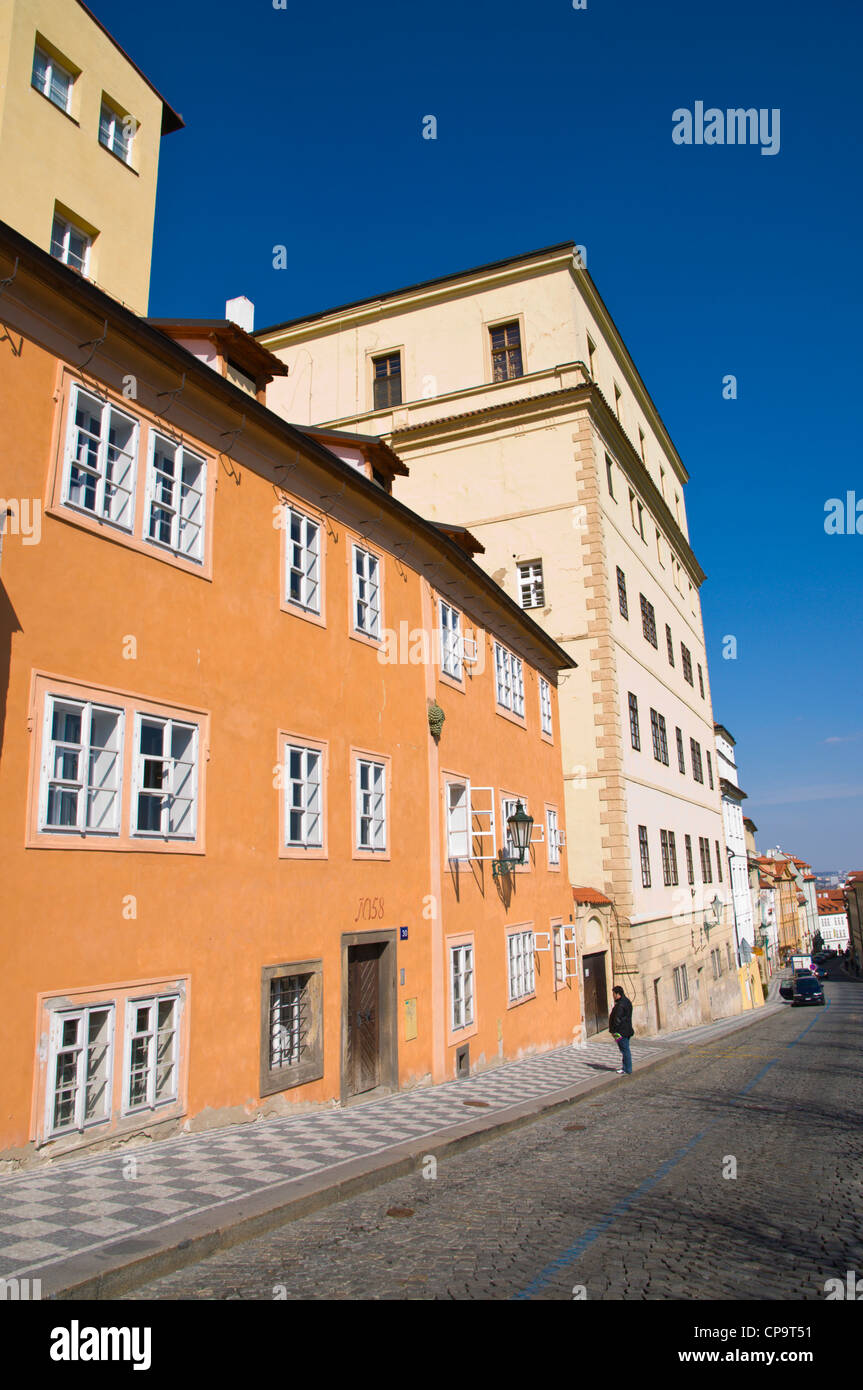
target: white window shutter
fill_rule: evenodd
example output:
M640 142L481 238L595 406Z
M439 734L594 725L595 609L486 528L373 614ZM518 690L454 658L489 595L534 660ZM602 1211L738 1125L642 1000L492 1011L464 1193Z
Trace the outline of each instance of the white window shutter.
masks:
M533 948L535 952L543 952L551 950L551 932L539 932L534 934ZM539 944L542 937L544 944Z
M478 656L477 640L472 638L461 637L462 661L467 665L477 664Z
M497 856L497 843L495 809L495 793L493 787L477 787L469 786L470 802L470 822L469 827L470 857L477 861L494 860ZM475 852L475 841L479 841L480 854ZM488 803L485 807L481 804L484 796Z

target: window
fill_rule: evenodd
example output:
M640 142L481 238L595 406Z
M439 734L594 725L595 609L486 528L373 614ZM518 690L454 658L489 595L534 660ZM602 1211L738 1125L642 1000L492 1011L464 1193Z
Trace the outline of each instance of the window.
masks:
M681 729L679 727L675 729L676 736L677 750L679 770L682 774L686 774L686 768L683 737Z
M720 949L718 948L711 951L711 959L713 975L713 979L719 979L722 974L722 962Z
M701 862L702 881L705 885L712 883L712 877L709 838L699 837L699 846Z
M126 1080L124 1088L124 1111L152 1108L177 1100L178 995L128 1001L126 1013Z
M462 680L463 669L462 660L463 652L461 630L461 614L445 601L440 600L441 637L441 664L443 672L458 681Z
M632 746L637 752L641 749L637 698L633 693L629 692L628 696L631 739Z
M690 738L690 746L693 776L696 781L702 784L704 780L700 746L694 739Z
M607 453L605 459L608 492L612 500L616 500L613 487L613 461Z
M199 562L203 560L206 466L205 459L184 447L153 431L148 469L145 538L165 547L174 553Z
M719 841L715 840L715 850L717 873L717 877L719 884L723 883L722 861Z
M563 927L555 926L552 933L553 941L554 977L556 987L566 986L567 981L567 965L563 932Z
M366 851L385 851L387 847L386 822L386 764L358 758L356 762L356 849Z
M643 632L645 639L658 649L658 645L655 618L655 611L653 605L646 600L645 596L641 593L640 598Z
M31 85L67 114L71 113L71 98L74 79L71 73L54 58L37 46L34 52Z
M120 828L120 806L124 711L94 703L48 696L46 700L46 719L43 743L40 830L73 830L83 834L116 835Z
M629 495L632 524L634 528L639 534L642 540L644 540L643 507L641 503L636 497L633 491L630 488Z
M551 736L553 732L553 721L551 695L551 688L549 683L544 677L539 677L541 728L542 733Z
M138 713L136 719L134 768L132 781L133 835L156 835L166 838L195 838L198 726Z
M705 691L702 667L698 663L697 667L699 687L701 698L705 698Z
M674 968L674 979L677 1003L681 1005L689 999L689 993L687 971L686 964Z
M587 338L588 364L590 376L595 380L596 378L596 365L595 360L596 350L596 346L588 334Z
M49 1095L48 1132L59 1134L88 1127L110 1119L114 1013L112 1001L74 1010L54 1011L51 1016L49 1067Z
M628 607L625 576L620 566L616 567L619 604L620 613L623 618L628 620Z
M655 528L655 533L657 556L659 564L662 568L665 568L665 563L663 559L662 540L661 534L658 528Z
M693 886L695 882L691 835L685 834L685 853L688 883Z
M649 857L649 850L647 830L646 826L638 826L638 833L640 856L642 880L643 887L648 888L651 886L651 877Z
M669 664L673 668L675 665L673 640L670 625L666 624L666 630L667 652Z
M298 848L323 848L322 759L322 750L286 742L284 754L285 789L284 822L285 845Z
M530 996L535 993L535 973L533 932L529 930L510 934L507 939L508 953L508 984L510 1001Z
M322 1011L322 962L317 959L263 968L261 979L261 998L260 1095L265 1096L320 1078L323 1073Z
M528 562L520 563L518 567L519 577L519 591L521 607L525 609L533 607L543 607L545 603L543 572L541 559Z
M646 461L645 448L645 435L639 425L638 429L639 449L642 461Z
M90 235L59 214L55 213L52 229L50 252L52 256L82 275L86 276L88 272L90 252L92 243Z
M402 384L400 351L373 358L373 404L376 411L402 404Z
M560 866L560 834L558 824L558 815L556 810L552 808L547 808L548 861L550 866Z
M446 786L446 809L447 857L451 860L466 859L470 857L470 789L468 783L448 782Z
M120 158L126 165L131 165L131 149L136 123L131 116L123 116L103 99L100 116L99 131L99 140L102 145Z
M452 1030L456 1031L471 1026L474 1020L474 983L473 948L472 944L464 944L450 948L451 977Z
M714 788L714 783L711 752L706 751L706 757L708 776L709 786L712 791Z
M522 356L519 325L516 321L489 329L492 361L492 378L494 382L505 381L523 376Z
M517 715L524 717L524 707L523 662L500 644L495 642L495 663L496 697L498 704Z
M138 425L136 420L79 387L74 387L69 419L63 499L66 504L131 532L134 525L135 472L138 446Z
M726 943L727 962L729 970L733 970L734 966L730 943Z
M620 408L621 402L621 391L615 382L613 385L614 397L614 407L616 415L619 421L621 417L621 412Z
M380 597L380 563L377 556L355 544L353 548L353 589L355 630L373 638L378 638L380 634L381 606Z
M681 642L681 655L684 678L692 687L693 679L691 655L688 648Z
M287 602L310 613L321 614L321 578L320 553L321 531L319 523L292 506L287 506L285 520L286 555L285 580L285 598Z
M663 879L665 886L676 886L678 882L678 876L675 837L673 832L662 830L660 832Z
M651 726L654 756L656 760L668 766L669 760L667 741L666 721L664 717L658 714L655 710L651 709Z

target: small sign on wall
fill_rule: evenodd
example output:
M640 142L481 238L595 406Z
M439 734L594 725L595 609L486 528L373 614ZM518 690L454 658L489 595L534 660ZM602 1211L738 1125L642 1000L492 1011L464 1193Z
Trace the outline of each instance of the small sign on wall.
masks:
M408 926L401 926L399 929L399 940L408 940Z

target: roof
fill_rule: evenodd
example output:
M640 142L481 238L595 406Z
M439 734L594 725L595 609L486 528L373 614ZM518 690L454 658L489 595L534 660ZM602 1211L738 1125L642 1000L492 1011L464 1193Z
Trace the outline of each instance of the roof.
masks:
M234 321L224 318L218 319L149 318L147 322L177 340L182 339L211 341L227 355L232 352L238 366L249 370L259 377L287 376L290 371L285 363L266 348Z
M714 732L722 734L731 745L736 746L736 741L725 726L720 723L714 723Z
M382 462L391 474L409 476L409 470L395 451L379 436L354 433L338 429L319 428L314 426L296 426L300 430L311 437L336 446L340 443L357 444L365 448Z
M748 817L744 817L744 826L749 829L753 832L757 832L758 828L752 819Z
M578 904L589 904L600 905L605 904L612 905L612 900L598 890L589 887L573 886L572 891L573 901Z
M76 0L80 7L106 36L110 41L158 98L162 104L162 117L161 134L165 135L185 127L185 123L183 119L170 105L147 76L138 66L117 40L82 0Z
M734 800L739 800L748 799L748 795L739 786L725 778L719 777L719 784L722 794Z
M466 527L437 521L433 523L446 535L470 554L485 553L485 547Z

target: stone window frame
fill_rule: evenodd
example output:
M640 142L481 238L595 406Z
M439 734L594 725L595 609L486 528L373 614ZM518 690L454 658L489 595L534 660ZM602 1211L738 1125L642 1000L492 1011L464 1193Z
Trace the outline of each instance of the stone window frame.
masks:
M294 1088L322 1078L324 1070L323 1021L323 959L311 959L266 966L261 968L260 1050L259 1093L263 1097ZM270 997L272 980L297 975L310 975L310 1024L306 1042L307 1054L300 1062L281 1068L273 1068L270 1064Z

